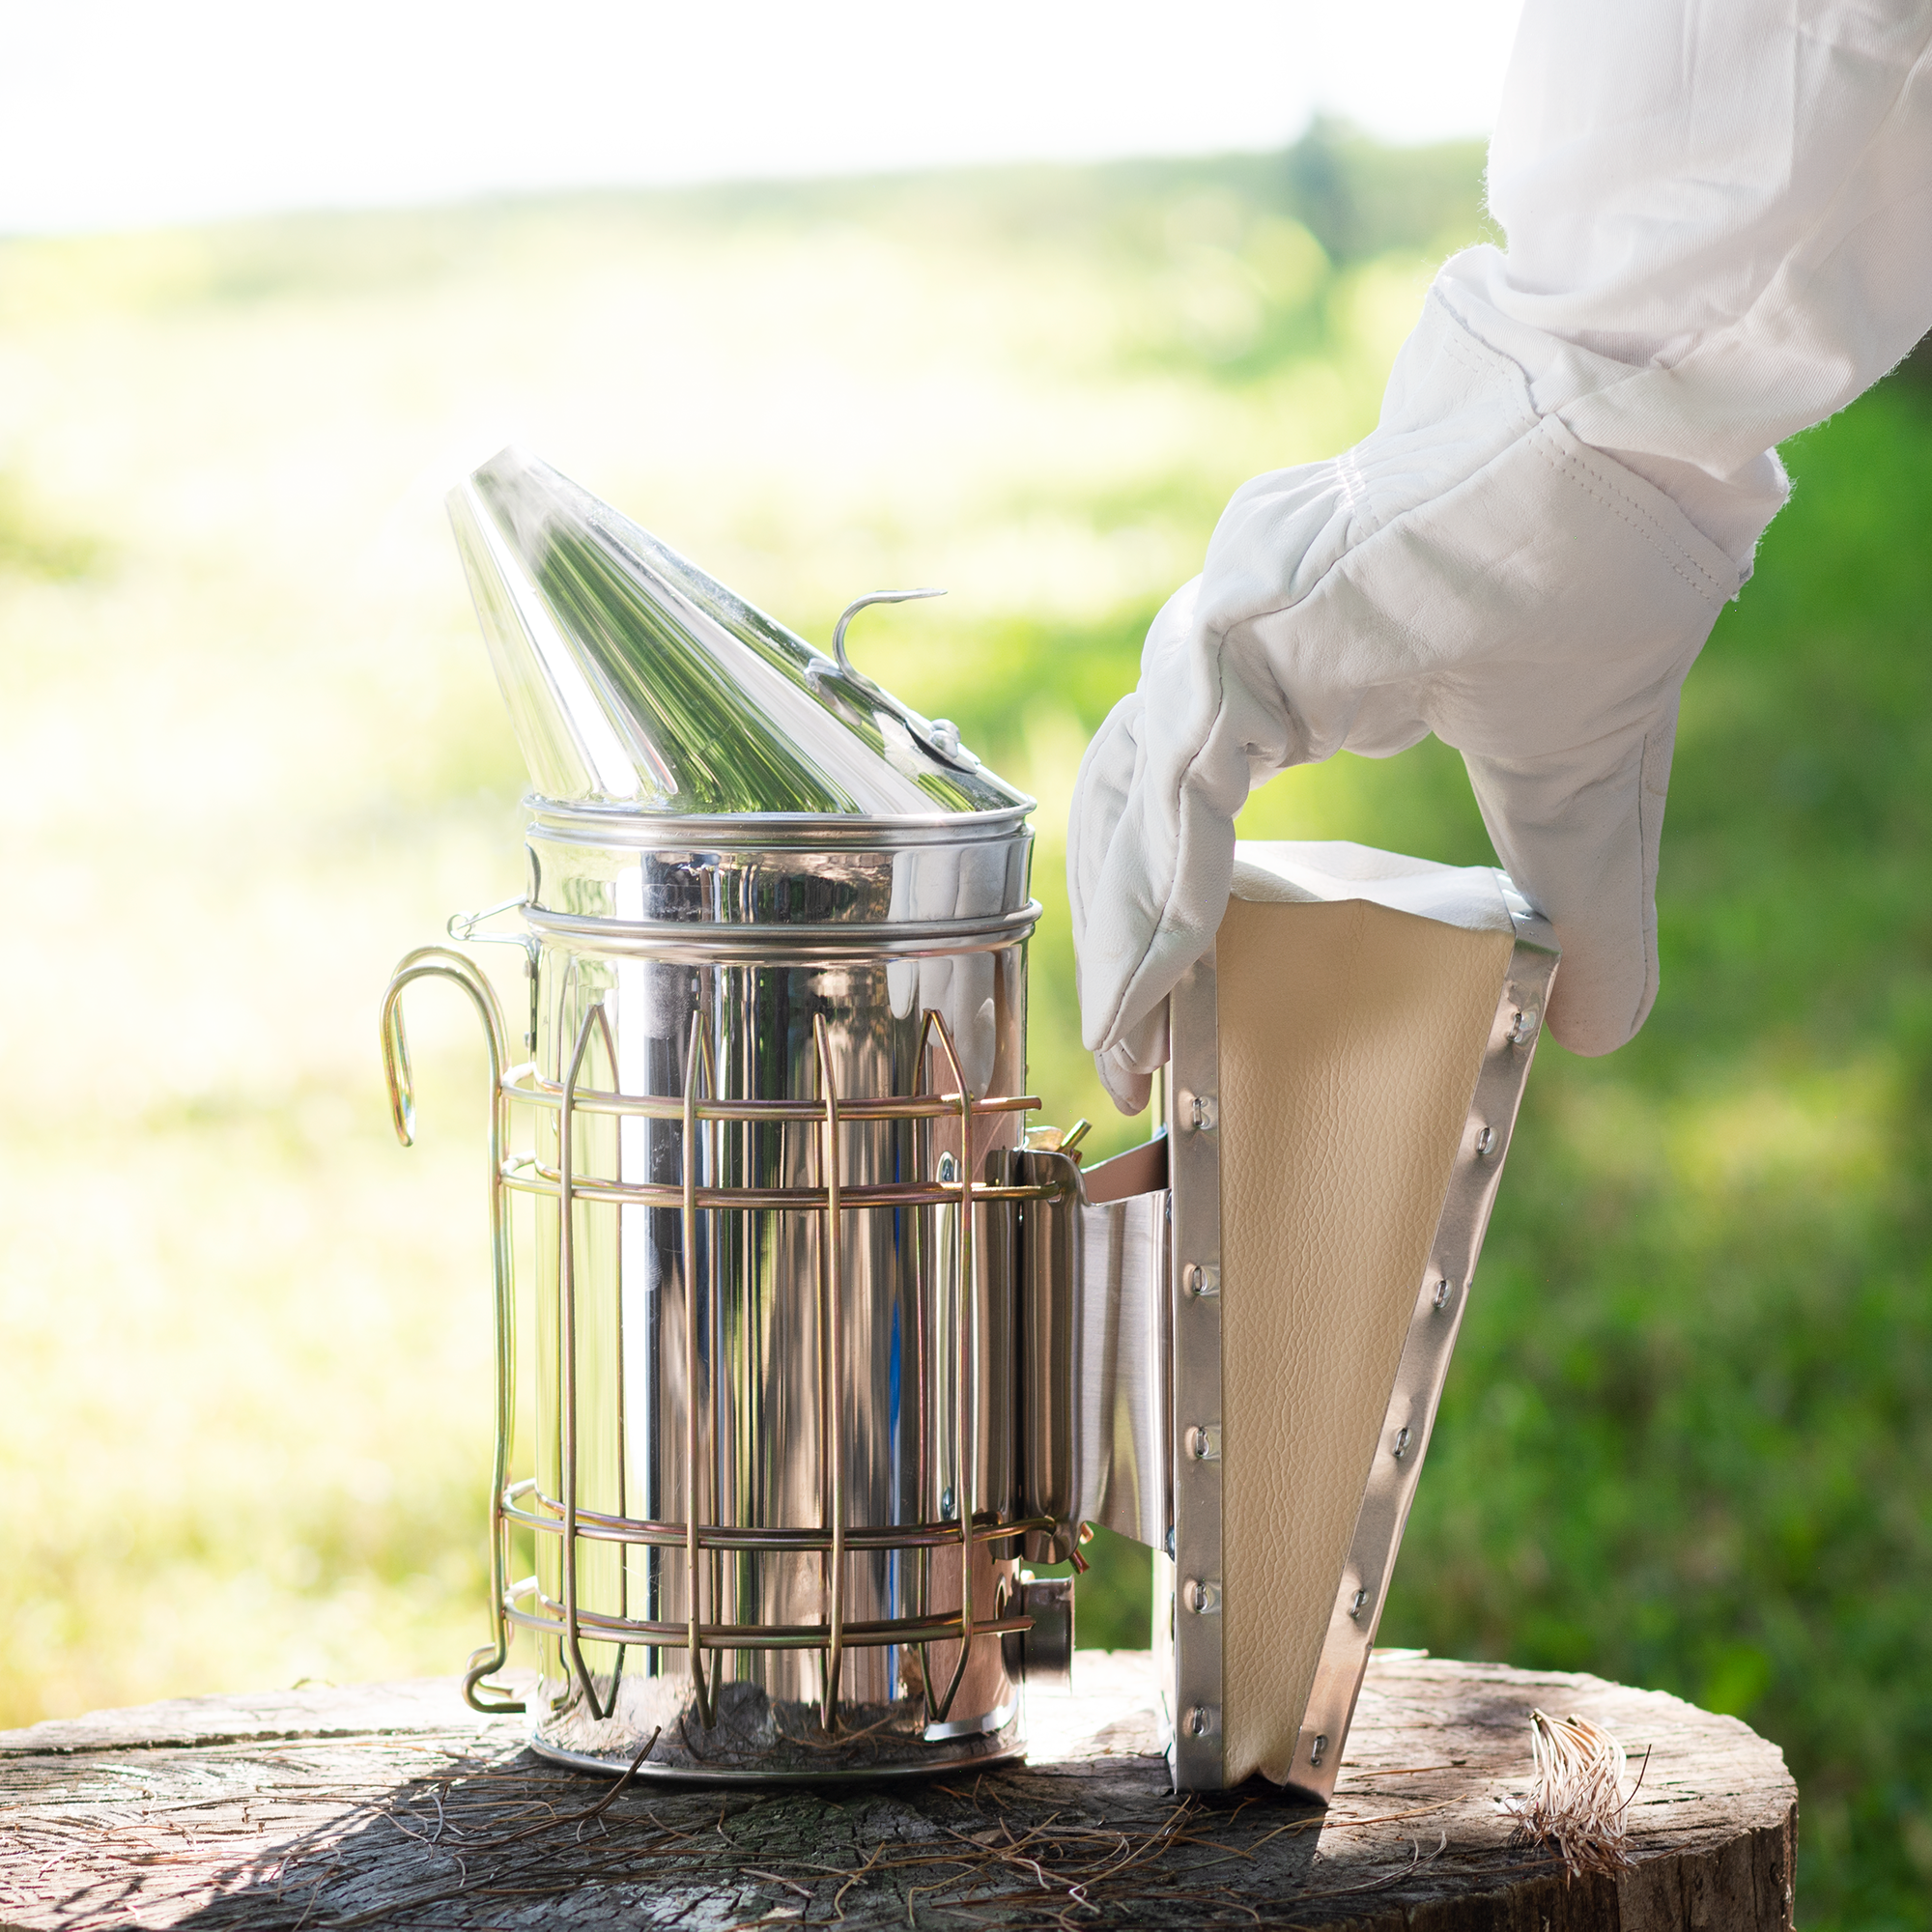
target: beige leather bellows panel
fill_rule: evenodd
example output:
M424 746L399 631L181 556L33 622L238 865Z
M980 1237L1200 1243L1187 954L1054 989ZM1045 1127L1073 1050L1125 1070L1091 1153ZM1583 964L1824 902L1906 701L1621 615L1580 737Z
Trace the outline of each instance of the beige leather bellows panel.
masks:
M1498 872L1451 868L1344 844L1251 844L1238 847L1234 898L1211 953L1175 994L1169 1108L1172 1189L1174 1560L1164 1581L1173 1591L1175 1773L1181 1789L1228 1785L1253 1774L1329 1795L1556 963L1552 937Z

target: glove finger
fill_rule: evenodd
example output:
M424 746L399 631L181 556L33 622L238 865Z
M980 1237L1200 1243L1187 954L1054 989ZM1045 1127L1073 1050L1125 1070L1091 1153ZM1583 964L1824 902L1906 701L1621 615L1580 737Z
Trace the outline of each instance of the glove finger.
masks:
M1126 1063L1122 1048L1116 1047L1095 1053L1094 1057L1099 1079L1118 1111L1126 1116L1138 1115L1146 1109L1151 1096L1151 1074L1136 1072Z
M1642 1025L1658 994L1659 969L1655 886L1679 696L1674 686L1662 705L1646 719L1591 746L1523 760L1464 753L1471 783L1497 854L1520 891L1551 923L1563 952L1547 1016L1558 1041L1581 1055L1602 1055L1627 1042Z
M1118 1042L1095 1053L1094 1058L1100 1080L1119 1110L1128 1116L1140 1114L1150 1102L1151 1073L1169 1060L1168 1005L1164 999Z

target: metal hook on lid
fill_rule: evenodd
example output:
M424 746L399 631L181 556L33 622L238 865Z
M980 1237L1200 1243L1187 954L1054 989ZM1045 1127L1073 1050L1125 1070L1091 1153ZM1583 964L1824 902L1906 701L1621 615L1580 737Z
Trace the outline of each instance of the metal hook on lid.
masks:
M923 587L911 589L874 592L861 596L848 605L838 620L833 637L833 651L840 670L850 674L857 674L846 653L844 639L850 620L862 610L869 606L925 599L947 594L943 587Z

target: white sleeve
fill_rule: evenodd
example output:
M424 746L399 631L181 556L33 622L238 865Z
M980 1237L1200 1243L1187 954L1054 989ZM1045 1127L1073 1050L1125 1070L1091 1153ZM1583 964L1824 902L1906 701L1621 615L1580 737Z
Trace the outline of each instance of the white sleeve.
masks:
M1469 249L1446 265L1437 289L1472 332L1525 368L1536 408L1664 488L1742 565L1786 490L1773 445L1843 407L1907 354L1932 320L1932 5L1890 0L1526 0L1489 165L1490 201L1509 246Z

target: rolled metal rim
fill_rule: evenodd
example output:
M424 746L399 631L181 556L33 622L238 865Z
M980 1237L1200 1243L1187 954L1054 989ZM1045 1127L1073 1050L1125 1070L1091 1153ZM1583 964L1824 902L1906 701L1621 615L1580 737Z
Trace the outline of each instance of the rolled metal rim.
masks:
M1024 1758L1025 1739L1018 1733L1016 1713L1002 1727L1015 1730L1010 1740L1001 1740L998 1731L972 1732L941 1742L907 1739L923 1746L921 1757L854 1764L841 1761L824 1768L775 1770L761 1767L643 1762L629 1766L630 1774L639 1780L721 1785L813 1784L927 1777L965 1766L990 1768ZM538 1755L568 1768L591 1772L607 1777L627 1768L621 1753L606 1757L559 1747L546 1738L539 1726L531 1734L530 1747ZM984 1740L992 1748L973 1749Z
M858 814L763 812L690 815L643 810L635 806L560 802L531 792L522 802L532 817L531 830L559 833L577 842L646 848L700 847L723 850L874 848L981 843L1030 834L1025 822L1037 804L1030 798L1013 807L980 812L936 812L885 818Z
M988 917L883 923L719 923L704 921L630 921L558 913L532 905L523 908L526 923L548 939L579 942L603 952L639 952L666 960L767 959L776 953L787 960L996 951L1028 938L1041 914L1040 902L1031 899L1018 910Z

